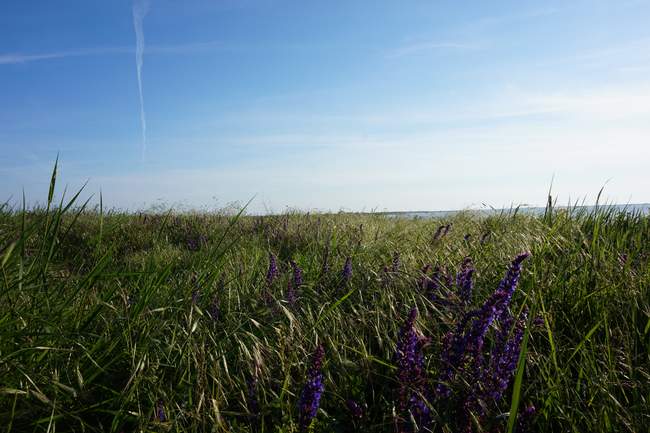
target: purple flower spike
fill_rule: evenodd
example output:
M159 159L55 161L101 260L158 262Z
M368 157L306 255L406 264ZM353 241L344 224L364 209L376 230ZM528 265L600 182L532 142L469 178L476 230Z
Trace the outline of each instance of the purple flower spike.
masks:
M461 268L457 276L456 283L461 301L465 304L469 304L471 301L473 289L473 275L475 271L473 266L471 258L468 257L464 259Z
M505 276L501 281L496 291L487 302L495 306L497 316L502 317L507 309L517 286L521 273L521 263L530 256L530 252L525 252L518 255L512 262Z
M258 381L256 376L253 376L247 380L247 385L248 397L247 401L248 407L249 412L252 418L252 422L255 428L257 423L257 419L260 413L260 409L259 402L257 396Z
M295 261L291 260L290 263L291 266L293 271L293 284L295 289L298 289L303 283L302 269L299 267Z
M435 391L439 397L448 397L450 393L448 384L454 380L459 371L472 375L471 379L475 385L471 394L465 399L465 409L470 412L482 410L478 401L487 397L499 399L507 387L517 363L526 320L525 312L515 325L508 309L512 296L516 288L521 271L521 262L530 255L524 252L514 259L506 275L496 290L479 309L467 312L457 326L455 332L448 333L443 340L442 361L442 373ZM498 323L500 329L493 349L490 354L489 362L485 360L484 347L484 340L489 329L494 323Z
M276 278L278 275L278 271L277 264L275 256L271 253L269 253L269 265L266 277L266 281L268 286L271 286L273 282Z
M391 281L391 277L390 272L388 266L384 266L382 270L378 273L380 279L380 283L383 288L384 288L388 287Z
M343 268L342 275L343 280L344 284L346 284L351 280L352 276L352 262L350 257L347 257Z
M207 311L211 319L215 321L219 319L220 315L220 310L219 299L217 295L215 294L213 298L211 303L208 308Z
M527 319L527 311L524 311L518 321L513 325L514 320L508 314L508 318L500 323L501 329L497 336L497 340L495 345L491 352L489 365L481 389L476 391L477 394L481 393L484 399L488 398L498 401L507 389L514 375L517 365Z
M164 422L167 420L164 408L164 403L162 399L157 401L156 406L156 420L160 422Z
M319 345L313 355L312 360L312 364L307 374L307 379L300 396L299 405L299 428L301 432L307 431L317 413L324 388L322 369L324 354L324 349L322 345Z
M364 412L364 410L362 406L358 404L355 400L349 399L346 401L346 405L353 419L359 419L363 418Z
M449 332L444 335L442 342L443 349L441 353L441 359L443 367L443 371L438 383L435 388L435 393L438 398L447 398L451 395L451 391L447 383L453 378L455 372L455 368L458 361L456 356L458 349L454 345L458 346L459 344L458 337L453 332Z
M516 430L514 430L518 433L527 433L531 431L531 425L534 418L536 414L536 407L531 403L525 407L523 411L519 413Z
M287 302L292 306L296 304L298 296L296 289L293 284L291 280L288 282L287 289Z
M400 330L395 357L397 366L398 398L398 405L401 412L405 412L408 406L411 383L415 378L413 372L417 373L418 367L417 363L418 353L417 354L418 339L414 329L414 324L418 309L414 308L410 310L408 318Z
M431 279L427 277L426 282L426 290L428 298L433 302L439 302L441 298L440 296L441 294L440 290L441 286L441 278L442 274L439 266L436 266L433 271Z
M413 326L417 315L417 308L410 309L408 318L400 330L395 357L395 362L397 366L397 391L398 407L401 418L398 422L405 428L406 420L409 413L421 428L428 424L430 411L424 399L428 392L428 386L425 374L423 348L428 340L424 338L419 338Z
M429 431L431 430L424 430L429 423L430 419L431 411L425 400L418 394L414 394L411 398L410 403L410 412L415 422L419 426L419 430Z

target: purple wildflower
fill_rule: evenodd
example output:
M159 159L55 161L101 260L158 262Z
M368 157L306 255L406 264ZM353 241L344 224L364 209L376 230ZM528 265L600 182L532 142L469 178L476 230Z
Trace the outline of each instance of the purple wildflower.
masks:
M287 285L287 293L286 295L287 299L286 299L288 303L292 306L296 304L298 296L297 291L292 280L289 280L288 284Z
M408 411L419 426L428 424L430 412L425 400L428 389L424 365L423 347L427 340L423 338L419 338L415 331L414 324L418 309L414 308L410 310L408 318L400 330L395 357L395 361L397 365L397 380L398 386L397 395L399 412L404 416Z
M393 256L392 263L392 267L391 271L394 273L400 272L399 271L401 263L400 255L399 251L396 251Z
M164 408L164 403L162 399L161 399L157 401L156 406L155 414L156 420L160 422L164 422L167 420Z
M459 397L459 426L462 431L472 432L474 420L485 421L487 404L491 402L495 403L499 401L508 387L516 369L527 318L527 311L523 312L521 317L515 321L508 308L517 285L521 270L521 263L529 255L525 252L514 259L506 275L492 295L486 300L481 308L466 313L458 324L454 332L449 332L443 340L442 361L442 370L436 390L437 397L451 397L450 385L460 373L463 377L462 383L471 384ZM496 324L496 338L487 358L484 350L485 338L489 329Z
M220 317L220 308L219 299L217 295L215 294L210 305L209 306L207 310L207 312L212 320L217 321Z
M258 426L260 413L260 409L259 402L257 396L258 381L257 376L251 376L247 381L247 405L251 420L251 425L254 431L256 431Z
M324 355L324 349L322 345L319 345L313 355L312 360L312 364L307 374L307 379L300 396L299 405L299 428L301 432L306 432L317 413L324 388L324 380L322 372L322 368Z
M418 339L413 326L417 315L417 309L413 307L410 311L408 318L400 330L395 356L395 360L397 365L397 379L399 388L398 393L398 404L401 411L406 411L408 403L411 381L415 378L413 374L418 372L417 357L418 359L417 348Z
M439 266L436 266L434 269L431 277L427 278L426 285L426 290L427 296L432 302L436 303L441 300L441 291L440 293L441 285L441 270Z
M508 307L518 283L521 273L521 264L526 258L530 256L530 252L525 252L518 255L512 262L505 276L501 281L497 289L487 302L495 306L497 316L501 317L505 312Z
M484 341L489 328L493 323L497 316L497 309L492 305L486 303L477 313L473 319L472 323L466 335L465 344L465 351L472 357L475 364L480 365L482 360Z
M186 245L188 250L191 251L197 251L200 249L200 245L198 239L194 238L195 237L191 237L186 240Z
M381 273L380 277L381 279L381 283L382 287L386 287L389 285L390 281L390 271L388 267L389 266L384 266Z
M430 264L426 264L421 270L422 275L419 281L418 286L419 289L426 291L431 280L431 279L428 275L430 268L431 270L431 266Z
M443 345L442 357L443 370L436 388L437 394L441 397L447 397L450 393L447 384L453 380L458 370L468 367L476 375L484 373L480 370L484 368L484 356L483 352L484 340L490 326L497 320L502 326L502 330L507 326L506 336L509 332L511 325L508 308L511 299L518 282L521 271L521 263L530 253L524 253L517 256L513 261L506 275L496 290L485 302L481 308L466 313L457 326L455 332L446 334ZM512 341L506 344L504 335L500 337L502 349L508 353L501 361L504 365L499 371L495 380L499 379L506 374L512 363L516 352L518 358L518 333L515 335ZM469 400L465 405L471 407L475 406ZM474 383L481 383L475 376ZM495 389L500 389L504 384L499 385ZM500 357L495 353L490 357Z
M500 399L508 387L516 369L519 357L520 349L523 338L527 316L527 311L524 311L515 324L510 314L500 324L501 328L497 336L496 342L491 352L489 365L485 375L485 379L481 385L483 389L476 392L482 394L484 398L489 398L496 401Z
M271 286L274 280L277 278L278 274L277 262L275 256L271 253L269 253L269 265L268 270L266 276L266 282L268 286Z
M347 257L343 268L342 275L344 286L348 284L352 277L352 262L350 257Z
M443 272L440 267L436 266L431 277L427 277L426 284L426 294L429 300L435 304L443 306L448 306L452 304L447 295L445 288L450 287L451 282L449 272Z
M364 408L354 400L353 399L350 399L346 400L346 405L353 419L359 419L363 418L364 412Z
M443 338L443 349L441 355L441 359L443 368L436 387L436 394L440 397L449 397L451 393L448 384L454 380L457 372L463 368L466 362L467 354L469 348L482 347L482 330L487 331L487 327L491 321L486 326L485 320L481 320L480 311L472 311L465 314L463 318L458 324L454 332L448 332ZM468 330L468 325L471 325Z
M446 398L451 395L451 391L448 385L448 383L454 374L454 369L456 364L454 347L454 343L457 343L456 338L453 332L449 332L444 335L442 340L441 363L443 366L443 371L435 387L435 392L438 397L442 398Z
M298 289L303 283L302 269L299 267L295 261L291 260L290 263L293 273L293 284L295 289Z
M523 411L519 413L517 422L517 426L515 431L518 433L526 433L530 431L530 427L533 419L536 413L536 407L531 403L525 407Z
M428 424L429 424L430 420L431 411L427 403L427 401L422 395L418 394L413 394L410 400L410 406L409 410L413 419L418 427L418 431L425 429Z
M464 259L459 272L456 279L456 284L458 288L459 294L461 301L465 304L469 304L471 301L473 289L473 275L475 271L474 267L473 267L471 258L468 257Z

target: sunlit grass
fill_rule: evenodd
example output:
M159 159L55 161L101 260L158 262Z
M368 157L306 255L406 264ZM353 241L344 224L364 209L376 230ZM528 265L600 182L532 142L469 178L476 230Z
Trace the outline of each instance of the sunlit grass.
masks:
M313 428L317 431L394 431L394 353L398 330L411 307L418 307L417 328L432 340L426 349L426 368L433 383L438 376L442 335L454 326L454 313L431 302L417 286L426 263L457 270L464 257L471 256L477 269L474 307L495 290L510 260L521 251L531 251L511 308L527 306L540 323L529 327L526 356L514 389L520 408L531 402L537 407L534 431L646 431L650 421L650 218L609 208L586 211L549 209L540 217L506 212L488 217L462 213L445 220L411 220L374 215L295 213L265 217L225 214L130 214L85 208L78 199L53 204L54 182L47 205L38 209L0 209L0 426L6 431L112 431L297 431L297 400L316 344L325 345L325 393ZM285 302L291 259L303 269L304 281L295 306ZM433 431L455 431L452 416L432 400ZM512 385L490 422L505 432L513 393ZM269 251L277 256L281 276L268 291L265 279ZM368 406L363 419L353 421L344 401L351 398ZM260 415L252 416L247 382L256 376ZM347 257L352 257L353 279L343 286L341 270ZM449 235L433 240L438 226L451 222ZM396 251L400 257L399 271L386 273ZM155 420L157 408L165 411L165 421ZM209 313L217 305L217 318Z

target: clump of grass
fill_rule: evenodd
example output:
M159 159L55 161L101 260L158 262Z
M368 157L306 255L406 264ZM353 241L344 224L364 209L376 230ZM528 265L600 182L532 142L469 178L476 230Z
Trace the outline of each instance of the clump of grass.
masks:
M463 393L483 391L485 383L471 383L466 372L474 358L464 356L464 366L448 382L453 397L443 401L434 392L445 372L445 335L456 328L463 315L481 309L497 289L509 262L521 251L531 251L504 317L494 321L481 346L485 361L507 358L508 380L491 399L471 399L464 426L473 431L592 431L596 432L645 431L650 420L650 217L603 207L589 210L548 208L545 215L535 216L512 212L484 217L465 212L445 220L404 219L362 214L289 214L263 217L232 213L198 214L130 214L89 208L79 201L80 194L54 203L55 171L45 207L29 209L0 206L0 424L6 432L90 431L268 432L327 431L458 431L458 402ZM306 419L299 403L309 380L317 384L318 403ZM415 362L396 357L396 347L412 347ZM326 358L315 371L312 353L322 344ZM519 358L506 350L508 340L517 343ZM287 302L287 287L295 288L296 302ZM405 325L409 311L417 311L417 318Z

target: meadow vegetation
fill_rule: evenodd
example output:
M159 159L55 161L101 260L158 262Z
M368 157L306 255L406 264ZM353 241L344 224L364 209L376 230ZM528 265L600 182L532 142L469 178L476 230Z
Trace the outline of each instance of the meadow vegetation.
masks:
M294 212L264 217L227 213L128 213L84 206L77 196L53 204L54 182L46 206L29 209L5 205L0 212L0 432L134 432L139 431L220 432L484 431L645 432L650 424L650 218L646 215L602 208L586 211L548 207L545 215L533 216L511 211L484 217L466 211L445 219L404 219L375 214L314 214ZM525 251L531 256L519 258L519 271L512 260Z

